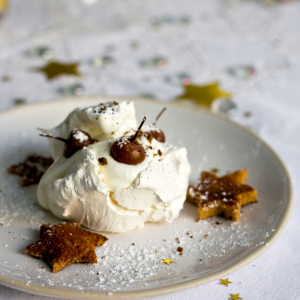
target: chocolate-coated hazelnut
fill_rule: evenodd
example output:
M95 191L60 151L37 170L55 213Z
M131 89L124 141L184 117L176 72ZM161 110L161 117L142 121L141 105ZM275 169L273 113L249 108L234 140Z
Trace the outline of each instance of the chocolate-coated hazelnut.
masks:
M149 133L152 137L153 138L160 142L164 143L165 141L165 137L164 133L161 129L157 128L153 128L155 129L150 129L150 130L143 133ZM166 109L167 108L163 108L161 112L160 112L156 118L154 123L151 125L155 126L158 120Z
M53 136L53 135L44 134L40 134L40 136L47 137L59 140L65 143L64 150L64 156L67 158L71 157L74 153L83 148L95 142L88 133L82 130L78 129L73 129L70 133L67 139L62 138Z
M136 139L146 119L145 116L134 136L130 137L122 137L113 143L113 144L110 151L111 156L118 162L130 165L136 165L140 163L145 160L146 154L145 149L140 145Z

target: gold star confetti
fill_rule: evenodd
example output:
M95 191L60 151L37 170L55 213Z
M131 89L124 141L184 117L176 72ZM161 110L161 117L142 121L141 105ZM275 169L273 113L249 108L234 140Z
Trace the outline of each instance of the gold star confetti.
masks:
M50 80L56 77L63 75L68 75L75 76L79 77L80 75L78 68L79 64L77 63L62 63L54 61L50 61L43 67L35 69L37 70L35 71L42 72L46 75L48 80Z
M228 288L228 284L233 283L229 281L228 278L226 279L222 280L224 279L220 279L221 282L218 284L223 284L227 286Z
M170 260L172 259L162 259L164 260L160 263L165 263L169 265L170 263L174 263L175 262Z
M243 299L239 297L239 293L235 295L231 294L230 295L231 297L227 299L237 300L240 299Z
M6 75L2 76L1 80L4 82L9 82L11 80L10 76ZM1 3L1 0L0 1Z
M182 95L177 98L178 100L183 99L192 100L197 103L201 105L207 106L209 107L213 101L214 100L221 97L233 97L231 96L233 95L228 92L221 90L218 82L213 82L213 83L205 85L197 86L199 85L188 85L184 86L185 91Z
M8 5L8 1L6 0L0 0L0 12L4 11L7 7Z
M219 171L219 169L217 168L212 168L210 171L214 173L218 173Z

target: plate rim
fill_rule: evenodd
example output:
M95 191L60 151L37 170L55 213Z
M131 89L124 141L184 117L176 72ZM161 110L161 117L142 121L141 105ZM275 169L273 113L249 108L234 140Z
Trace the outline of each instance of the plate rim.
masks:
M266 243L258 246L252 250L243 258L226 267L222 270L216 271L200 278L196 278L183 282L168 286L141 290L137 291L129 291L113 292L112 295L108 295L108 291L103 292L90 290L68 289L43 286L36 284L32 284L26 285L26 283L16 279L12 279L4 275L0 275L0 283L5 286L26 292L47 296L69 299L134 299L138 298L151 297L178 292L198 286L212 281L230 274L240 269L253 261L264 253L276 241L283 231L287 224L291 214L293 203L293 195L292 182L287 168L282 160L279 156L267 143L251 130L229 119L224 116L215 114L211 112L207 108L193 105L188 101L179 101L165 102L145 97L140 97L104 96L100 95L98 96L87 96L60 98L44 102L32 103L8 109L0 112L0 118L4 115L20 110L27 109L34 107L51 105L63 102L74 102L85 99L90 100L110 101L118 99L125 101L131 100L141 102L141 101L155 103L165 104L168 106L177 106L196 111L208 114L214 118L220 119L237 127L251 135L268 149L278 162L287 178L287 201L284 209L275 229L265 241Z

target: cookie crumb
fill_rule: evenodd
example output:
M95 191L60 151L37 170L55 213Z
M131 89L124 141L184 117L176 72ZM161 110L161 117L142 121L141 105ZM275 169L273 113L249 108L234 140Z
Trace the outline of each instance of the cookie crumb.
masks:
M107 165L108 163L107 159L104 157L99 158L98 160L101 166L102 165Z

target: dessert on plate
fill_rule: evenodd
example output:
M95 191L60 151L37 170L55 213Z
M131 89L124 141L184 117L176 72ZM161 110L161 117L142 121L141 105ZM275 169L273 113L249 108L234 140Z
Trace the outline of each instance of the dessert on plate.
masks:
M122 232L144 226L144 222L170 222L178 216L185 200L190 170L186 149L177 147L164 143L165 139L163 132L154 124L144 125L145 119L138 128L133 102L108 102L85 108L77 108L58 126L49 130L41 129L44 136L49 137L50 148L54 162L42 177L38 186L37 197L41 206L51 211L60 218L77 222L88 228L99 231Z

